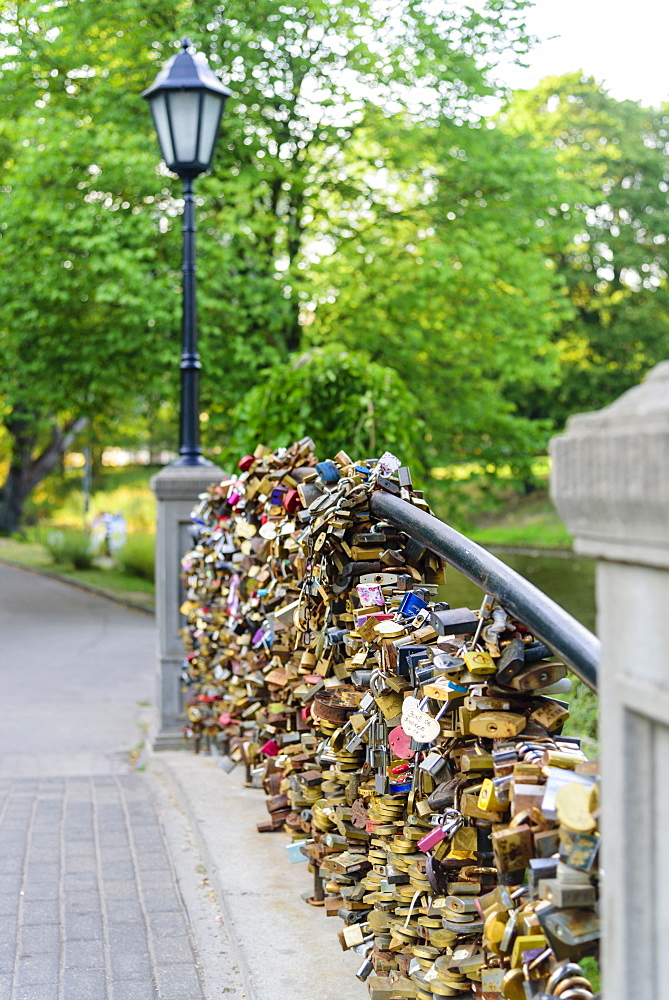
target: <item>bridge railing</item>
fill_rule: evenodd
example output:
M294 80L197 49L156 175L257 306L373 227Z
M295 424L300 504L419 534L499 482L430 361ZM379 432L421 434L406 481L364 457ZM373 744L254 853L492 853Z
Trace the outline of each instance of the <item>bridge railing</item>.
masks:
M493 596L516 617L527 625L531 632L544 643L593 691L597 690L597 669L601 651L600 642L590 631L538 588L491 553L439 519L397 496L377 490L370 497L370 510L375 516L385 519L427 547L488 594Z

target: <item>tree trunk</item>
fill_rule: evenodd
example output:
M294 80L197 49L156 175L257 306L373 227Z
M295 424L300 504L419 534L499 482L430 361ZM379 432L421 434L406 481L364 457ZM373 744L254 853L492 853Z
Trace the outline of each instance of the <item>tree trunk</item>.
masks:
M20 523L25 495L22 480L21 469L12 464L0 492L0 535L10 535L18 529Z
M35 415L26 410L16 409L5 425L12 443L12 455L8 474L0 490L0 535L10 535L20 527L25 501L36 486L52 472L77 435L88 424L88 418L82 417L70 420L63 427L53 424L50 440L40 453L34 456L34 452L37 442L37 424Z

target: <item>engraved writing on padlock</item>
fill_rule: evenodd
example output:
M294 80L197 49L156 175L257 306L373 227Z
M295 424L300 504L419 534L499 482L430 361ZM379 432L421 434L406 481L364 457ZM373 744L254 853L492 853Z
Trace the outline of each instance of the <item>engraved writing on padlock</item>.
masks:
M398 610L399 613L407 617L413 617L423 610L427 607L427 602L410 591L405 594L400 603Z
M401 725L404 732L417 742L422 743L431 742L438 738L441 728L439 721L425 712L420 707L420 702L413 695L404 699L402 710L402 720Z

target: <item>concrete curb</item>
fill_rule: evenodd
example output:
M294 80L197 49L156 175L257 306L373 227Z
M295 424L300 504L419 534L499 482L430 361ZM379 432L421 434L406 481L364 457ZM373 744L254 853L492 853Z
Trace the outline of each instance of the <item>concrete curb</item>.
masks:
M113 592L97 586L76 580L56 572L39 567L32 567L0 556L0 562L16 569L55 580L107 599L131 609L137 611L154 616L156 611L150 606L124 598Z
M340 920L329 921L321 908L312 908L301 899L301 893L311 889L312 877L304 864L289 865L286 853L287 838L282 834L257 834L255 823L266 818L262 793L242 786L241 769L226 775L211 757L176 751L150 753L150 766L165 775L190 822L219 904L249 1000L292 1000L314 996L321 1000L366 1000L368 994L365 985L354 978L362 959L354 952L342 952L336 936Z

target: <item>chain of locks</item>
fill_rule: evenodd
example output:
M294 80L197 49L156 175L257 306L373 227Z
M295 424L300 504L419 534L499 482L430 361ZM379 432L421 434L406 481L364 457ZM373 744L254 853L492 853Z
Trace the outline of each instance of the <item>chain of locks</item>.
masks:
M444 569L442 561L412 538L370 515L370 492L385 489L428 511L422 492L413 489L410 473L392 454L355 463L343 450L332 460L318 461L309 438L273 452L262 445L239 462L239 473L203 493L192 517L200 537L183 561L187 737L206 742L226 771L244 763L248 784L264 789L269 818L258 829L288 831L290 860L309 860L315 887L306 900L343 919L340 944L362 955L358 978L366 981L372 1000L455 997L586 1000L594 993L578 961L598 950L598 767L585 759L578 740L560 735L569 709L556 695L570 688L564 665L488 594L479 609L452 608L442 599Z

